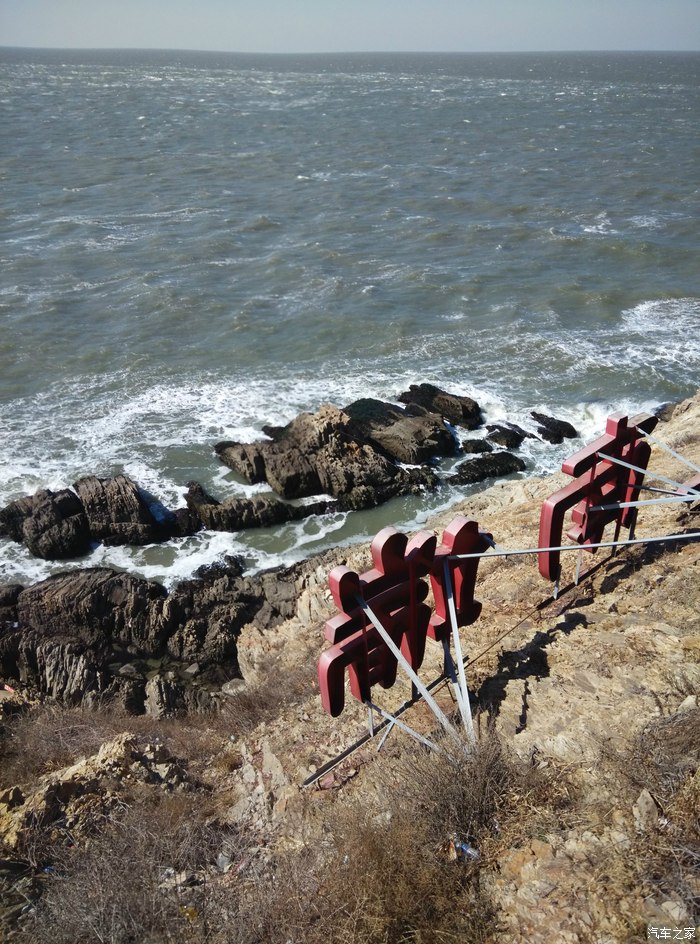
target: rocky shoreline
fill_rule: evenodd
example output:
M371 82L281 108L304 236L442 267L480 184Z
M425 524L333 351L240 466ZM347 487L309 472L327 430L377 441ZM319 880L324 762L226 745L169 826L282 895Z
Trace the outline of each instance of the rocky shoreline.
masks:
M170 591L128 575L94 569L59 576L25 589L4 589L0 604L2 673L21 690L0 693L6 731L51 680L49 702L67 698L56 719L36 708L43 752L52 736L70 741L72 725L86 733L67 761L4 781L0 797L0 831L8 851L0 867L0 883L18 890L5 919L29 927L42 886L57 894L127 805L141 813L190 799L209 825L216 822L220 844L188 870L159 868L155 882L158 902L173 894L178 922L184 906L199 909L203 895L256 887L269 868L273 890L285 868L319 876L318 895L333 874L345 885L347 847L325 847L342 811L361 820L366 811L378 836L386 823L403 762L415 771L415 745L395 731L380 754L373 743L353 753L306 791L300 784L364 731L365 707L350 698L342 717L332 718L322 710L315 681L316 663L324 645L322 626L332 613L327 573L340 562L360 572L370 564L366 545L330 551L290 568L249 576L233 559ZM476 594L483 607L479 619L462 632L472 707L484 744L491 729L530 773L546 780L546 796L519 784L480 829L460 836L481 855L472 865L493 919L482 941L505 939L518 943L643 940L645 924L690 928L700 887L692 856L698 848L700 647L699 542L694 540L586 558L582 580L575 586L571 560L558 598L524 558L482 562ZM495 483L429 523L439 533L457 513L476 519L505 548L532 545L542 501L568 480L560 475ZM664 412L657 437L692 462L700 465L700 394ZM63 851L67 834L79 853L58 880L22 860L38 822ZM640 514L639 536L698 532L696 505L651 505ZM681 482L689 474L672 455L656 448L649 467ZM406 845L412 875L417 860L435 862L437 840L426 846ZM383 706L394 711L410 693L409 685L377 693ZM428 680L441 672L441 647L433 646L420 673ZM457 861L447 865L444 878L456 895L465 865ZM408 723L429 734L432 718L417 705ZM230 836L252 836L244 853L232 852ZM10 742L17 766L25 745ZM441 692L443 710L453 710L446 691ZM468 782L470 794L479 790L479 777Z
M106 480L91 475L58 492L43 490L16 500L0 510L0 534L25 544L33 555L46 559L67 560L85 555L95 543L145 545L192 534L203 528L228 531L268 526L335 509L352 510L375 506L394 496L434 488L438 478L432 465L439 457L466 454L454 472L454 481L470 484L523 471L526 463L514 453L529 433L511 423L485 427L483 439L460 440L459 430L478 430L484 419L478 403L423 383L399 395L399 405L364 398L342 409L325 405L314 414L302 413L283 429L265 428L268 440L251 444L224 442L214 446L218 457L251 485L265 481L278 497L230 498L219 502L194 481L187 484L186 507L172 511L162 506L124 474ZM245 575L241 561L231 558L201 571L169 592L156 582L105 568L86 568L53 576L33 586L0 586L0 673L9 686L26 688L69 705L105 705L155 717L214 708L226 697L227 685L241 678L236 639L249 623L263 631L290 616L314 561L255 575ZM576 436L575 429L563 421L533 413L539 434L553 443Z

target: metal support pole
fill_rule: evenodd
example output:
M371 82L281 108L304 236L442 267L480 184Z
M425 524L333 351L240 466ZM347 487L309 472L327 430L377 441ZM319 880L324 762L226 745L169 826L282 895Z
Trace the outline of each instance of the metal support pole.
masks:
M380 752L388 736L393 729L396 723L396 719L392 719L389 724L382 736L380 741L377 747L377 752Z
M455 654L459 675L459 687L461 691L461 698L459 705L464 728L471 743L475 744L476 740L471 713L469 699L469 693L467 684L458 625L452 580L449 564L449 558L446 558L443 565L445 589L447 593L448 609L451 625L452 635L455 647Z
M444 657L444 673L450 680L454 697L458 705L461 714L463 717L464 709L462 692L457 675L455 664L450 651L450 640L443 637L442 642Z
M366 601L358 595L355 600L363 610L393 655L409 677L433 712L438 721L446 732L462 747L463 741L456 730L451 724L418 676L389 635Z
M654 505L680 503L691 503L699 499L700 495L694 494L680 496L676 494L666 498L641 500L606 504L595 506L588 509L589 512L604 511L622 509L650 505Z
M367 702L368 722L368 729L370 737L373 738L375 733L374 728L374 722L372 708L371 704Z
M599 458L619 465L649 477L673 486L677 489L687 489L688 494L693 494L700 497L700 491L693 489L686 485L684 485L662 475L626 462L618 458L599 452L597 454Z
M415 739L429 748L439 753L443 753L440 748L427 738L417 732L388 712L373 703L369 702L367 704L375 711L390 722L390 728L385 732L378 748L379 751L394 724Z
M700 472L700 467L695 464L675 451L669 446L651 434L645 432L638 427L635 427L640 434L669 453L685 465L697 472Z
M587 550L667 542L700 539L700 532L694 531L689 533L678 533L666 536L643 538L619 541L591 543L585 545ZM579 545L573 544L571 545L513 550L505 550L497 552L489 552L452 555L451 558L456 560L476 558L483 558L487 559L497 557L519 556L544 552L559 551L563 552L579 550Z

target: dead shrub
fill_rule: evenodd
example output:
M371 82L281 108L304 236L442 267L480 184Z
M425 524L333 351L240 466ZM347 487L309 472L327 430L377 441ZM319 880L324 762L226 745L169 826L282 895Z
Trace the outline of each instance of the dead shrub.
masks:
M275 668L279 660L272 660L264 681L256 685L247 685L234 695L227 698L222 704L220 711L212 721L218 730L225 728L229 733L240 734L249 733L259 725L273 720L292 706L308 699L315 683L315 665L312 661L292 667L279 665ZM284 680L282 685L270 680L276 677L276 672Z
M479 886L479 864L452 861L433 842L420 823L405 815L386 817L374 810L372 814L347 807L336 814L325 847L276 861L274 870L246 892L241 923L247 930L243 936L234 938L242 944L323 944L329 940L339 944L415 944L439 942L482 944L491 939L497 924L495 913Z
M571 804L571 797L565 788L565 780L518 758L504 747L491 723L484 728L477 742L464 753L454 752L447 738L444 743L446 753L440 754L420 749L407 753L401 760L394 775L401 785L393 791L397 811L407 812L414 820L422 822L435 843L454 837L475 845L485 842L498 845L509 838L516 842L526 833L528 813L540 828L546 814L552 821ZM515 834L510 838L507 834L512 826Z
M159 794L128 808L117 821L106 823L104 830L80 848L74 848L55 861L27 937L31 944L126 944L130 942L210 941L219 923L214 865L219 852L234 860L242 855L243 843L241 837L207 824L193 799L181 794Z
M217 716L193 715L185 719L157 719L147 716L135 716L112 710L61 706L54 703L45 703L17 715L6 722L3 732L3 763L0 769L0 788L33 783L43 775L70 765L80 759L95 754L103 743L126 731L136 734L142 741L163 744L174 756L187 757L189 762L208 761L221 752L225 734Z
M653 797L659 812L659 820L636 837L631 850L625 854L624 870L629 882L643 889L644 895L661 900L676 896L685 906L690 916L696 915L700 909L700 752L700 709L691 709L654 721L639 732L626 750L615 752L604 748L603 754L615 773L630 785L630 799L646 789Z
M102 743L124 729L113 716L98 712L66 708L56 704L43 704L16 715L7 722L3 734L3 762L0 774L1 786L30 783L45 774L69 765L82 756L89 756L97 751Z

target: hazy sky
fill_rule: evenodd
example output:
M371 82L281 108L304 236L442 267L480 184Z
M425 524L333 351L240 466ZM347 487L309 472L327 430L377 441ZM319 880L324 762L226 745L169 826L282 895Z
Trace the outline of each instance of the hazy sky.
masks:
M126 47L225 50L249 52L380 51L483 51L621 49L700 49L700 0L87 0L0 0L0 45L67 47Z

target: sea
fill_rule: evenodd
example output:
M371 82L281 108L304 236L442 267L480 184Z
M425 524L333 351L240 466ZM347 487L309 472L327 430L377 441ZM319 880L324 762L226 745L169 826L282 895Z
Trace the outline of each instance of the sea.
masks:
M608 413L645 410L686 397L700 387L700 53L250 55L172 51L73 51L0 48L0 506L42 488L63 489L82 476L126 473L168 507L183 506L187 482L197 480L217 498L263 494L220 464L212 450L216 441L264 439L263 425L283 425L300 412L371 396L392 401L412 383L429 382L480 401L488 422L510 421L534 431L533 409L573 422L582 438L558 447L526 439L527 476L552 472L573 449L602 432ZM241 555L251 571L289 563L324 549L364 540L387 524L411 531L470 492L450 484L455 458L438 466L444 480L439 490L360 513L316 516L277 528L237 533L206 532L159 547L95 549L82 560L56 563L37 560L20 545L0 537L0 583L29 583L75 566L109 565L172 585L228 554ZM498 521L484 524L498 537Z

